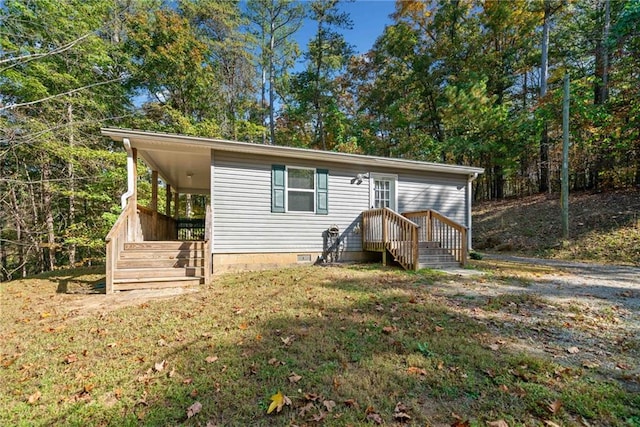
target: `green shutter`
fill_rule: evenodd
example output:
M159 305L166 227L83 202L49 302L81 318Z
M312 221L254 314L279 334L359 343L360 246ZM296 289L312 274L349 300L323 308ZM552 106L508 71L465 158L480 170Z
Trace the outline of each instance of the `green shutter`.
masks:
M271 207L271 211L277 213L281 213L285 212L285 165L272 165L272 186Z
M329 171L325 169L316 169L316 198L317 196L316 205L316 213L321 214L328 215L328 177Z

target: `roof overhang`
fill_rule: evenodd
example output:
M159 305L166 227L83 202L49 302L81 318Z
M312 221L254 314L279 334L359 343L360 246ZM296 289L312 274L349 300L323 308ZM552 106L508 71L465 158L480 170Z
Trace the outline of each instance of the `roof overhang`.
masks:
M117 141L129 140L132 147L137 149L138 155L154 170L158 171L163 180L181 192L207 193L210 185L211 150L215 150L249 154L349 164L370 168L390 168L398 170L444 173L474 177L484 172L484 168L454 165L344 153L289 147L257 144L219 139L114 128L102 128L101 133Z

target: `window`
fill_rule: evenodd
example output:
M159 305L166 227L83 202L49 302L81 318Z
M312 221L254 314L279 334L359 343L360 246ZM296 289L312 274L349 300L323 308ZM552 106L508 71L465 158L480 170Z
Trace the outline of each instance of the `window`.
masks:
M389 208L396 211L397 201L396 187L397 179L397 175L373 173L370 173L370 204L371 208Z
M289 167L282 165L272 165L272 212L282 213L287 212L303 212L321 214L328 214L328 170L296 167Z
M315 212L315 171L311 169L287 168L287 210L295 212Z

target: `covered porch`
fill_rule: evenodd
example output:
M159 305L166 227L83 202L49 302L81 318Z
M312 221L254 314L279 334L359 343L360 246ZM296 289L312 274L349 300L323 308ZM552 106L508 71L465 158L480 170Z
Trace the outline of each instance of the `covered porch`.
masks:
M123 290L167 287L209 283L211 275L211 235L212 221L210 204L206 202L200 217L194 217L188 201L192 195L210 195L210 177L211 151L207 148L188 145L162 144L142 138L133 142L124 137L123 143L127 153L127 190L121 197L122 212L106 238L106 293ZM151 170L151 199L146 207L138 203L138 180L137 167L138 159L142 160ZM187 195L185 207L180 205L181 194ZM164 203L159 203L159 193L164 189ZM186 215L180 218L181 209Z

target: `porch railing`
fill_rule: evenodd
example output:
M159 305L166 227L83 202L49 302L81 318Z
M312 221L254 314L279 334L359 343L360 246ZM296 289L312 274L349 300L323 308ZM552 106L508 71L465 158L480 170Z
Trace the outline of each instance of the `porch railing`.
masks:
M424 211L404 212L402 215L419 225L418 242L438 242L441 248L448 250L463 267L466 263L468 253L467 228L434 210L422 210Z
M403 267L408 270L417 270L419 266L418 239L418 231L419 227L416 223L388 208L379 208L365 211L362 214L362 225L363 247L364 250L383 252L383 260L386 260L386 251L388 250Z
M212 213L211 208L209 204L207 204L206 209L204 228L204 247L203 252L204 262L204 276L205 284L209 284L211 280L212 270L212 264L211 266L212 258L211 248L213 232L212 231Z
M174 240L178 239L178 232L176 220L173 218L162 214L152 209L138 205L137 209L142 235L140 240L145 241L151 241Z
M135 204L128 201L117 220L106 237L106 281L105 286L107 295L113 293L113 283L115 275L116 263L120 253L124 250L124 246L126 242L134 241L138 231L138 224Z

